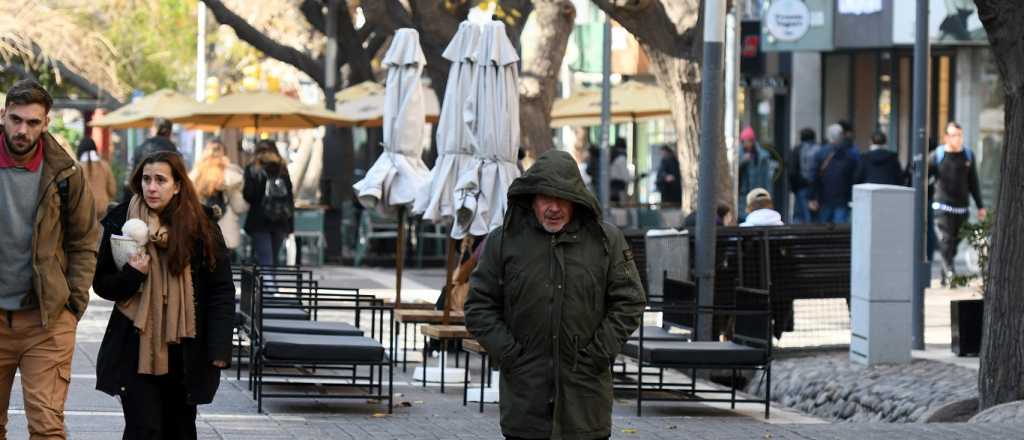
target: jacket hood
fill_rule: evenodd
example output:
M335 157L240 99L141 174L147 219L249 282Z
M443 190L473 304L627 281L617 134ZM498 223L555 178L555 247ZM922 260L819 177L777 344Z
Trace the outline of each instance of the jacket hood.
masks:
M552 150L542 154L527 172L512 182L508 193L509 211L506 215L506 224L517 209L524 209L530 212L534 195L541 194L571 201L591 215L594 220L601 221L601 211L595 197L587 188L581 176L576 162L568 152Z

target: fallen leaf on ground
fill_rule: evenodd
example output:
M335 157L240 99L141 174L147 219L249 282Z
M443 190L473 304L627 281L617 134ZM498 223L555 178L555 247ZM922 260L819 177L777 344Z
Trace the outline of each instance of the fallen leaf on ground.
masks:
M622 432L626 434L636 434L637 432L637 430L632 428L626 428L622 429Z

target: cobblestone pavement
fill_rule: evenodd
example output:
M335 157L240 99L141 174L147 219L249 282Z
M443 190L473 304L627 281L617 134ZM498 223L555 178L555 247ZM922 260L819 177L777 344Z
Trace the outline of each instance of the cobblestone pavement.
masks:
M445 395L436 388L423 388L409 382L412 371L399 375L400 367L396 372L396 405L394 414L387 415L385 405L363 401L341 401L277 399L264 401L265 414L258 414L246 386L245 378L240 382L234 380L234 370L226 374L215 402L200 408L199 427L202 439L316 439L499 439L497 406L489 404L481 415L474 406L462 407L460 386L452 386ZM759 404L740 404L735 412L726 406L689 403L645 403L643 418L635 417L635 403L625 396L614 405L613 439L894 439L1024 439L1024 424L950 424L946 425L855 423L828 424L774 406L770 421L763 420ZM95 390L95 358L112 304L95 297L86 316L80 324L66 419L71 439L118 439L123 425L120 406L117 400ZM12 440L28 439L19 384L12 395L8 438ZM374 279L373 288L387 287L384 271L366 276L350 268L342 276L349 280ZM424 272L426 279L437 279L436 273Z

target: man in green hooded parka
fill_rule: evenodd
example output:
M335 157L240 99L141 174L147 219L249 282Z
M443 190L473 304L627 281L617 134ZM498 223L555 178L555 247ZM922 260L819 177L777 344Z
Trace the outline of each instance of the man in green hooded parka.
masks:
M508 195L508 207L502 227L488 234L479 263L470 280L470 292L465 303L466 325L500 368L501 430L508 439L602 439L610 437L613 396L611 365L627 337L639 326L645 299L635 264L620 229L603 222L596 199L585 187L575 161L567 152L551 151L542 155L524 175L512 182Z

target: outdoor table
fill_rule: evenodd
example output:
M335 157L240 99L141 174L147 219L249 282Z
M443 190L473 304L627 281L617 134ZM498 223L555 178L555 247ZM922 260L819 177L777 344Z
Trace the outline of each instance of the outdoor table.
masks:
M399 309L396 309L394 313L397 331L402 334L403 347L402 348L402 358L401 363L403 372L407 372L407 354L409 345L408 340L408 326L412 324L413 328L412 335L413 339L412 343L414 347L416 343L416 334L415 329L417 325L426 324L441 324L443 317L443 310L434 310L435 304L422 304L424 307L417 303L415 308L409 307L409 304L403 303ZM449 324L462 324L464 317L463 312L455 311L451 311L449 317ZM396 333L395 338L395 346L397 346L398 337Z
M484 407L484 395L486 386L490 385L490 372L488 368L488 355L486 350L476 339L462 339L462 349L466 356L463 393L463 406L467 406L468 402L468 390L470 385L469 374L469 365L471 352L479 355L481 360L481 372L480 391L479 412L483 413Z
M440 352L441 369L440 372L440 389L443 394L445 391L445 361L446 353L449 341L461 341L467 339L472 339L473 335L462 325L439 325L429 324L421 327L421 333L425 336L424 343L424 354L423 352L424 366L422 376L423 387L426 387L426 361L428 357L429 343L429 339L438 339L442 345ZM458 365L458 356L456 356L456 361Z

